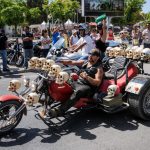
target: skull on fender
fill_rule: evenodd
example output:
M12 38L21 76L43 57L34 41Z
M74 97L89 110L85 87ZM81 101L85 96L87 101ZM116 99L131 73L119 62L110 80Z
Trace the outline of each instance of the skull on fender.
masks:
M52 65L48 74L49 77L56 77L61 71L61 67L59 65L53 64L55 65Z
M68 81L69 78L69 74L66 72L61 72L57 75L56 79L55 83L56 81L56 83L61 85Z

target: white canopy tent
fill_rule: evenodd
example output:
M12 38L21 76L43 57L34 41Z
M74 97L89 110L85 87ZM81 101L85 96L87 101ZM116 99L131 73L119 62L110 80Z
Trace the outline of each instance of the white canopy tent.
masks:
M47 29L47 25L45 21L43 21L41 25L41 30L43 30Z
M74 24L69 18L65 23L66 26L69 26Z

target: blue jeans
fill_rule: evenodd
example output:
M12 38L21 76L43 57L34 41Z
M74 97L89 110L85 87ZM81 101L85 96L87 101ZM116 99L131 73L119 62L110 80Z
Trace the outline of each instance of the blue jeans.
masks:
M24 49L24 62L23 67L28 68L28 61L32 56L33 58L33 49Z
M7 69L7 50L0 50L0 54L2 58L3 64L3 70L6 69Z

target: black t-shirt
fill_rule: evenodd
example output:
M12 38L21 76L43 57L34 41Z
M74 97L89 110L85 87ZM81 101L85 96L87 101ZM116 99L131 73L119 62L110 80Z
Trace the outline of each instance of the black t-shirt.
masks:
M89 62L85 62L82 66L81 72L80 73L85 71L88 75L89 76L93 78L95 77L95 73L96 74L98 69L102 67L102 62L99 60L97 63L90 67L87 67L88 63ZM81 77L79 77L78 82L82 83L86 85L89 85L93 90L98 88L97 87L97 86L92 85L86 80Z
M6 50L6 45L7 37L4 35L0 34L0 50Z
M102 42L100 39L95 41L96 47L98 49L102 52L105 52L107 47L106 44L107 43Z
M32 49L33 47L33 41L31 40L29 41L23 41L23 48L26 49ZM21 36L23 37L21 38L29 37L33 37L33 34L29 32L27 32Z

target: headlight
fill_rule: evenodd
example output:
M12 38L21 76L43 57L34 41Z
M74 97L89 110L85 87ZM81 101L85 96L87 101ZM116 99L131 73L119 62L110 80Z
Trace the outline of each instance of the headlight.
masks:
M36 82L32 82L30 86L32 92L36 92L37 88L37 86L38 86Z
M27 87L29 87L30 81L30 79L25 77L24 76L23 83L24 81L24 86Z

